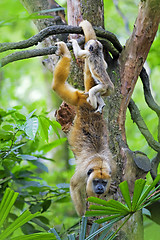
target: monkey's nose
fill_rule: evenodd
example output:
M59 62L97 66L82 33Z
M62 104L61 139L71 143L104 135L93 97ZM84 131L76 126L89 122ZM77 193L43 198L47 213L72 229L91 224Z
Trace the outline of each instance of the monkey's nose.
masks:
M97 186L96 190L96 194L103 194L104 193L104 189L103 186Z

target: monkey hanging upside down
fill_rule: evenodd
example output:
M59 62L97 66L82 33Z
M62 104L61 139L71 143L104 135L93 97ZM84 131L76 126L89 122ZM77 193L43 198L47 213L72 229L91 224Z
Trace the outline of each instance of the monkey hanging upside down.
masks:
M74 123L68 135L68 140L76 159L76 169L70 183L70 188L71 196L77 212L80 216L84 215L86 210L86 196L105 196L109 190L112 176L115 170L115 167L111 152L108 147L108 142L106 124L101 113L99 111L95 112L95 107L92 106L92 95L90 101L87 101L87 95L83 92L74 88L66 82L70 71L71 55L69 50L64 42L57 42L57 55L61 56L61 57L56 66L54 72L52 87L63 100L69 104L76 106L76 116L74 120ZM87 92L95 86L94 80L91 73L85 77L85 92ZM101 96L96 95L97 100L101 98ZM98 92L94 93L98 95Z

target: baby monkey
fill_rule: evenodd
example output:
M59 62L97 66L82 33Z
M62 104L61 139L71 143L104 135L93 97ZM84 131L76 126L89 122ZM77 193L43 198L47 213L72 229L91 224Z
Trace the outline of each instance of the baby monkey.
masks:
M96 35L91 24L86 20L85 20L81 22L79 26L81 26L84 32L85 38L85 48L83 51L80 47L75 39L71 40L73 48L74 53L76 58L85 58L84 76L85 90L87 90L86 94L90 95L89 96L87 100L92 106L96 111L102 113L102 110L105 104L101 96L102 95L108 96L112 94L114 90L114 86L106 70L107 68L107 64L105 60L104 59L103 51L103 47L101 43L97 40L96 39Z

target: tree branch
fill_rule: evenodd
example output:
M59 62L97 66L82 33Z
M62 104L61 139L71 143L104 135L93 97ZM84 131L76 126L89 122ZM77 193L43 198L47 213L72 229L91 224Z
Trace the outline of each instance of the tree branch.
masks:
M145 69L146 68L143 68L140 74L140 77L142 81L143 85L145 100L147 104L152 110L156 112L157 115L159 120L158 127L158 140L160 143L160 107L155 101L152 95L150 88L149 78L147 73Z
M160 143L157 142L153 137L146 125L142 117L138 108L132 99L131 99L128 106L133 122L135 122L143 136L144 136L149 146L157 152L160 152Z
M50 47L39 49L29 50L16 52L9 55L5 57L0 60L0 67L2 67L8 64L9 63L20 60L25 59L31 58L39 56L49 55L50 54L54 54L57 48L58 47L52 46L54 47Z
M2 52L13 49L18 49L27 48L37 44L42 41L49 36L53 34L65 33L70 31L70 33L73 33L81 31L79 27L76 27L59 25L58 27L56 26L49 27L44 29L37 34L27 40L22 41L13 43L4 43L0 44L0 52ZM14 61L41 56L55 54L55 52L57 48L56 46L51 46L53 47L46 47L48 48L30 50L22 51L13 53L5 57L0 60L0 66L2 67ZM100 40L106 49L112 54L113 58L118 58L119 54L119 53L114 47L110 41L105 39L101 40L100 38ZM77 39L77 40L80 45L84 43L84 38L82 38ZM67 45L70 50L72 49L72 45L68 42ZM99 36L103 36L102 32L100 32ZM106 32L104 35L106 36Z
M121 86L122 99L120 109L119 117L118 122L119 120L119 126L122 132L123 138L125 141L125 126L126 110L132 94L139 75L142 69L144 63L146 59L157 32L160 20L160 1L154 0L141 0L139 6L139 11L134 27L131 37L128 40L125 47L122 52L119 59L121 67L120 69L121 81Z
M155 101L152 95L150 88L149 78L147 73L144 67L143 67L141 72L140 75L141 80L142 80L144 92L145 99L147 104L152 110L156 112L159 117L160 115L160 107Z
M17 49L21 49L30 47L34 45L36 45L40 42L41 42L48 37L52 35L64 33L68 33L73 34L71 33L79 34L83 34L82 28L80 27L71 26L67 25L58 25L54 26L48 27L42 30L37 34L26 40L14 43L0 43L0 52L3 52L9 50ZM98 37L105 38L109 40L118 51L121 49L122 51L122 47L115 35L112 33L103 29L98 28L94 28Z

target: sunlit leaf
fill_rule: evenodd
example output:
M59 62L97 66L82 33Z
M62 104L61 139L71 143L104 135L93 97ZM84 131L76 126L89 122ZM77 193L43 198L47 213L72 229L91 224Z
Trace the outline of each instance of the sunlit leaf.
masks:
M25 129L24 129L26 134L27 134L33 141L35 137L38 129L38 119L37 117L33 117L33 118L28 119L25 124Z
M25 211L12 223L0 234L0 238L1 240L5 239L12 233L17 229L33 218L39 214L39 213L32 214L27 210Z
M8 188L7 188L5 192L1 202L0 205L0 226L2 226L8 215L18 196L18 193Z
M48 133L50 124L47 118L43 117L44 116L39 116L38 119L39 123L39 127L40 135L42 138L43 139L46 141L48 141Z

